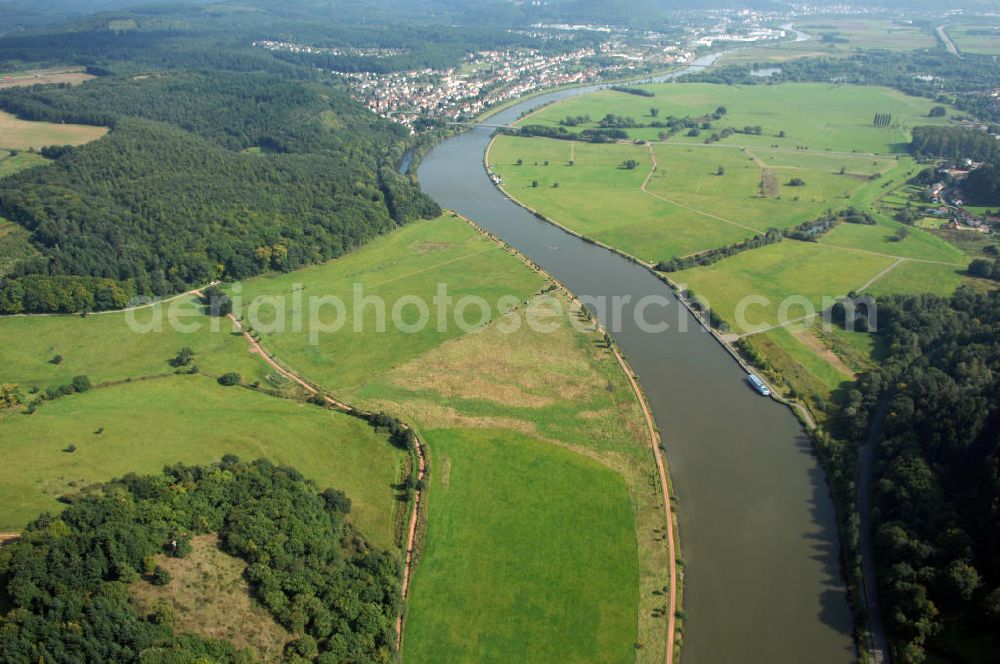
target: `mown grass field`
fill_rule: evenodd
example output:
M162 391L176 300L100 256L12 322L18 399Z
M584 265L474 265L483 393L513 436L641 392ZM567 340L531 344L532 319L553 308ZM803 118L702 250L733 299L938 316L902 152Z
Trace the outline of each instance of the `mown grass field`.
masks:
M558 447L504 430L456 430L428 431L437 464L429 505L430 537L414 582L406 633L405 658L412 662L633 662L635 647L624 635L634 631L634 603L637 592L635 543L628 492L621 476L598 463ZM600 515L586 509L586 505L602 505Z
M894 263L895 258L835 249L811 243L786 240L780 243L741 253L713 265L699 267L674 273L671 277L675 282L685 285L710 304L711 308L729 322L733 332L744 333L755 331L757 326L778 325L783 303L787 302L787 319L793 319L819 311L833 303L832 299L861 288L864 284ZM745 324L741 325L739 308L743 302ZM809 309L799 304L800 300L809 304ZM748 299L752 298L765 298L767 302Z
M60 511L59 496L74 493L92 484L130 473L155 473L165 465L177 463L206 464L231 453L247 459L265 457L278 464L294 466L321 487L333 486L346 492L353 502L352 518L372 541L385 548L394 544L395 483L399 481L405 455L363 421L306 404L273 397L238 387L223 388L205 376L173 376L163 379L139 381L63 397L40 407L32 416L10 411L0 414L0 452L3 456L0 475L0 531L17 530L44 511ZM76 452L65 452L69 445L76 446Z
M107 133L107 128L84 125L37 122L21 120L10 114L0 111L0 149L13 150L23 150L54 145L80 145L98 139Z
M263 345L295 369L347 401L368 409L391 411L417 427L430 447L431 460L427 553L415 571L404 649L408 661L440 662L446 643L453 661L477 661L486 651L498 659L546 658L559 651L578 661L618 661L631 658L636 640L643 642L640 661L662 661L665 643L662 588L667 584L668 558L664 543L663 501L650 479L655 472L638 404L609 348L565 297L540 294L547 281L460 219L449 216L412 225L323 267L242 283L244 314L251 295L284 297L290 309L295 287L303 294L335 293L344 296L347 321L342 331L320 336L313 346L306 331L262 332ZM391 305L405 294L430 299L442 282L455 297L477 293L494 305L490 322L468 333L451 323L441 332L432 318L426 330L404 333L389 323L385 333L353 333L354 302L350 294L354 283ZM588 585L620 588L599 601L579 588L579 574L563 573L564 562L578 556L579 539L565 527L576 517L566 512L569 502L587 514L592 527L626 540L601 567L588 568ZM583 467L593 469L595 478L612 477L616 488L537 501L528 487L544 486L550 476L577 477ZM489 484L472 499L442 496L441 483L449 474L449 464ZM537 450L545 464L524 466L521 455L496 453L493 444ZM510 601L521 603L546 620L513 620ZM546 334L527 324L527 312L554 328ZM516 572L522 570L554 569L542 579ZM494 308L500 295L509 295L511 311ZM523 511L529 509L531 527L522 531ZM607 629L592 622L607 614ZM588 625L592 636L580 636L581 625ZM479 601L485 591L496 601Z

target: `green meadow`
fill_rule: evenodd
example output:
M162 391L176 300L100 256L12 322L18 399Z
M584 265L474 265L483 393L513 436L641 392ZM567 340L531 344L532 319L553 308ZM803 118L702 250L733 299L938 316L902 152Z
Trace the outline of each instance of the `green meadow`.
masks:
M946 28L948 34L960 52L973 54L996 55L1000 54L1000 22L994 19L994 23L990 25L989 20L977 25L969 24L962 24Z
M457 662L632 662L636 648L625 636L635 631L636 547L627 488L621 476L594 460L505 430L460 430L430 431L436 465L429 504L430 537L414 581L404 644L406 661L418 663ZM600 515L585 507L590 505L602 505Z
M338 397L368 409L392 412L418 428L430 449L431 477L425 554L415 572L404 645L407 660L439 662L446 651L455 661L477 661L485 647L502 660L562 651L578 661L618 661L632 657L636 640L643 642L640 661L662 661L665 640L661 590L668 581L668 557L663 544L663 501L648 478L655 470L639 406L612 353L572 301L547 290L546 280L464 221L448 214L436 220L412 224L324 266L240 283L241 313L247 318L254 297L274 298L264 314L308 308L308 295L336 295L345 301L344 328L311 338L306 331L257 329L267 350ZM392 321L391 308L406 295L430 301L442 283L457 302L466 295L481 295L491 306L487 321L478 308L468 310L466 330L456 326L452 309L443 330L437 327L436 309L426 329L402 332ZM580 539L567 531L570 503L602 534L605 563L588 571L588 584L611 591L593 595L579 588L579 577L559 562L578 553ZM577 492L573 499L531 495L553 477L589 477L602 490ZM377 317L373 303L364 305L362 333L354 332L356 284L364 295L386 302L386 331L375 332ZM510 602L532 608L534 619L511 622ZM557 569L543 579L511 569ZM607 628L594 632L594 611L607 616ZM535 331L527 323L529 318L545 321L548 332ZM446 487L449 474L459 482L452 494ZM590 625L591 636L580 636L581 625Z
M577 305L514 255L458 217L446 215L436 220L413 223L324 265L227 285L240 315L278 359L334 395L363 408L390 412L416 427L427 444L431 465L428 519L420 533L426 552L416 569L406 632L406 657L414 661L479 660L485 651L500 659L619 661L663 661L666 638L662 589L669 583L663 499L649 478L656 473L639 404L610 349ZM0 416L0 449L15 461L2 467L0 529L17 529L43 510L58 510L58 497L128 471L147 472L173 462L204 463L229 453L296 466L320 485L341 487L354 500L354 520L377 543L390 546L400 517L392 486L402 475L405 457L362 422L303 403L239 387L221 388L212 378L237 370L245 382L282 389L283 383L226 323L206 317L191 295L129 313L1 318L0 382L19 384L23 392L66 384L76 375L88 374L96 388L41 404L33 415L11 410ZM179 376L169 362L182 347L191 347L200 375ZM429 303L428 324L421 327L417 298ZM452 297L439 322L435 294ZM310 336L311 313L318 310L323 332ZM586 560L586 584L569 560ZM528 318L545 321L546 334L527 325ZM189 332L170 325L171 313ZM469 295L483 298L486 312ZM523 618L510 618L515 604ZM378 324L385 305L384 331Z
M0 485L0 531L18 530L44 511L60 511L59 497L129 473L153 473L173 463L203 464L216 461L228 453L245 458L267 458L277 464L292 465L323 488L333 486L344 491L352 500L352 519L372 541L383 547L394 546L395 483L399 481L406 456L362 420L307 404L281 399L238 387L223 388L207 377L195 375L138 381L67 396L41 406L32 416L10 411L0 414L0 449L4 457Z
M913 126L949 121L927 116L933 102L885 88L821 84L730 86L710 84L671 83L642 86L656 94L652 99L606 90L547 106L520 122L556 126L566 117L589 116L591 120L570 130L593 128L609 113L645 124L670 116L702 117L724 106L727 112L693 137L682 131L671 136L654 127L625 129L633 141L610 145L501 135L494 143L487 158L509 194L549 218L581 234L653 263L731 244L773 228L784 229L851 206L872 216L874 225L841 223L814 243L789 240L740 253L715 263L672 273L670 278L693 292L727 322L730 334L743 335L767 364L770 377L789 394L814 396L808 405L822 419L822 402L837 398L841 387L869 365L871 351L855 335L844 337L820 328L798 331L776 327L781 322L824 310L834 299L855 291L873 295L931 292L947 296L963 283L989 287L965 276L971 242L950 243L942 233L917 226L904 228L892 215L910 198L912 186L906 183L923 167L904 153ZM807 28L836 32L851 45L838 42L831 48L866 48L879 40L896 49L918 48L933 36L906 25L822 20ZM892 113L890 127L875 128L871 120L876 113ZM706 138L728 126L738 131L725 138L706 142ZM760 134L743 129L760 126Z
M712 265L697 267L670 275L675 282L686 286L710 304L711 308L728 322L735 333L753 332L760 326L777 325L781 319L782 305L786 306L786 318L793 319L821 310L832 303L832 299L857 290L896 261L892 257L837 249L813 243L787 240L779 243L744 252ZM742 317L745 324L741 325L740 303L744 306ZM757 299L748 301L749 295Z
M633 118L642 125L652 123L651 108L659 108L658 118L691 116L698 117L714 112L721 105L727 109L726 115L695 137L689 137L681 132L670 138L669 142L702 144L712 133L728 127L741 130L747 126L762 126L762 135L733 134L717 144L756 147L805 148L817 152L852 152L889 154L901 151L913 126L946 123L947 119L927 117L934 100L908 96L891 88L819 83L790 83L778 85L733 86L705 83L664 83L641 86L655 93L654 99L608 90L573 98L548 106L521 120L519 124L538 124L554 126L568 116L589 115L592 121L570 129L576 131L594 127L608 113ZM631 139L657 140L662 128L646 127L626 130ZM879 113L892 113L892 127L874 128L873 116Z
M240 373L246 383L265 379L272 373L267 366L248 352L246 343L227 321L207 317L194 296L183 296L175 300L158 304L135 311L93 314L84 317L72 315L0 317L0 338L14 342L0 345L0 382L18 383L25 390L66 384L76 375L88 375L93 383L125 380L174 372L169 363L183 347L194 350L194 362L201 371L216 375L233 371Z

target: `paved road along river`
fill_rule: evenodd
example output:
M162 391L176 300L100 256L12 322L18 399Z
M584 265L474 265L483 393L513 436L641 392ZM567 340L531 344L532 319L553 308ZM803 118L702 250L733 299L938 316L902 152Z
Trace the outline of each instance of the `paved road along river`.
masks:
M798 421L787 408L753 392L735 361L682 310L666 285L642 268L610 252L586 243L536 218L510 201L490 183L481 161L493 130L480 126L445 141L425 157L417 172L423 188L444 207L460 212L520 250L580 296L632 296L623 308L622 325L613 335L640 377L664 439L678 500L682 552L687 562L685 602L687 617L683 656L685 664L808 662L812 664L839 664L854 660L850 613L840 575L834 513L825 480ZM594 86L558 91L524 101L489 118L488 123L505 124L539 104L593 91ZM642 331L633 318L634 304L646 294L667 297L669 305L649 307L645 313L650 322L668 322L671 328L662 332ZM711 65L712 59L702 59L697 66ZM687 332L681 331L679 321L686 320Z

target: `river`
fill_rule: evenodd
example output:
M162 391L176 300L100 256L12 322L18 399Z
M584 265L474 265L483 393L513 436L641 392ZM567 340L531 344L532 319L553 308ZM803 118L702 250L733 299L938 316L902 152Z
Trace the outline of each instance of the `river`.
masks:
M441 143L424 158L417 172L421 186L442 205L465 215L514 246L579 295L601 297L630 295L631 303L624 306L621 328L612 334L641 379L663 437L678 502L682 553L687 562L684 606L687 616L683 655L684 664L807 662L815 664L840 664L854 660L850 613L840 573L834 511L822 471L811 452L809 439L789 409L750 390L737 363L687 315L666 286L646 270L609 251L584 242L518 207L492 185L481 163L492 133L490 127L478 126ZM524 101L489 118L489 124L505 124L538 105L601 88L590 86L557 91ZM642 331L633 318L633 304L646 294L667 297L670 305L646 309L646 320L671 324L666 332ZM688 68L659 78L665 81L712 64L716 56L705 56ZM683 318L689 331L679 330Z

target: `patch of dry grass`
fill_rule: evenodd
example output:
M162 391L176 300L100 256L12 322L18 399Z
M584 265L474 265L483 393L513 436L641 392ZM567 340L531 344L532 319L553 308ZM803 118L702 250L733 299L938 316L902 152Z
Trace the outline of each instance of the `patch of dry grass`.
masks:
M352 397L356 401L396 413L425 430L452 428L504 429L515 431L564 447L612 468L625 478L632 505L639 555L639 597L637 642L644 646L636 650L637 662L661 662L665 659L666 623L663 611L668 598L664 591L670 579L662 497L641 410L615 358L591 323L582 316L578 306L559 292L535 295L527 304L478 331L450 341L381 375ZM438 458L432 468L446 485L450 474L450 460ZM541 333L525 324L526 311L554 329ZM515 331L509 331L518 316L522 324Z
M185 558L158 556L156 562L170 573L172 580L166 586L155 586L145 580L139 580L131 586L132 596L141 614L156 613L171 615L174 630L232 642L239 649L251 649L267 662L280 662L283 646L294 637L273 619L270 614L252 598L249 586L242 576L247 566L245 562L221 551L217 534L197 536L191 540L193 551Z
M108 128L74 124L59 124L21 120L8 113L0 112L0 148L23 150L32 148L39 149L45 146L56 145L81 145L99 139L108 132Z

